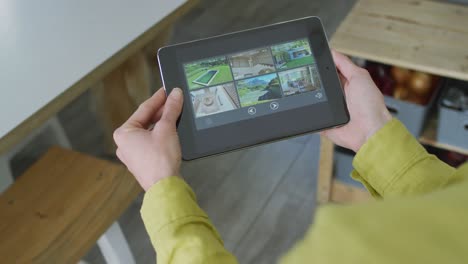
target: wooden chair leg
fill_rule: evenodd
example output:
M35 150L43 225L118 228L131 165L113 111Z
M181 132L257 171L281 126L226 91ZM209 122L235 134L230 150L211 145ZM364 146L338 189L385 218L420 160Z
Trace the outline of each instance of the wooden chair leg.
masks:
M135 261L133 255L130 250L129 246L125 238L118 222L115 222L99 239L97 243L107 263L114 264L135 264Z
M166 44L172 31L172 27L168 27L159 33L157 37L144 48L134 54L123 63L106 76L101 83L96 84L91 90L93 94L95 108L102 124L104 129L107 153L114 153L116 149L112 137L113 131L123 124L138 106L138 105L151 96L151 95L161 84L159 71L157 65L157 60L156 56L158 48Z
M326 203L330 201L333 176L333 156L334 146L332 142L323 136L321 136L320 156L319 163L319 171L317 183L318 188L317 193L317 201L320 205Z
M145 60L142 54L139 53L135 55L104 78L101 84L92 88L94 104L105 133L106 149L107 153L114 153L116 148L112 137L113 131L123 124L136 109L138 105L150 96L150 82L148 74L149 70Z
M159 33L157 38L152 41L145 47L143 51L148 62L150 72L152 92L154 92L158 89L163 85L160 75L160 71L159 66L157 62L157 53L158 49L168 44L169 41L172 35L173 30L173 26L168 26Z
M9 158L5 155L4 156L0 156L0 194L4 191L12 184L14 180L10 166L9 162Z
M54 138L60 146L70 149L72 149L72 147L63 127L59 121L57 116L53 116L52 118L47 121L46 126L49 126L54 134Z

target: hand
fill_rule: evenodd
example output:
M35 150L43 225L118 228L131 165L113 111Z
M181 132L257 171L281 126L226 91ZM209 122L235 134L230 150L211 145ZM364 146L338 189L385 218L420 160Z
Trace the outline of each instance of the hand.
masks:
M127 167L130 172L134 175L141 186L146 191L154 184L160 180L167 177L179 175L181 160L181 152L180 145L176 128L176 122L182 110L183 100L182 90L176 87L170 94L166 100L164 89L160 89L150 98L140 105L133 115L119 128L115 131L113 136L118 148L116 152L117 156ZM154 123L152 131L150 128Z
M322 132L322 134L338 145L352 150L358 152L362 145L376 132L392 119L392 117L385 105L383 96L375 84L366 70L357 66L347 57L333 50L333 58L338 70L341 74L340 78L343 86L347 104L350 115L350 122L342 127L332 129Z

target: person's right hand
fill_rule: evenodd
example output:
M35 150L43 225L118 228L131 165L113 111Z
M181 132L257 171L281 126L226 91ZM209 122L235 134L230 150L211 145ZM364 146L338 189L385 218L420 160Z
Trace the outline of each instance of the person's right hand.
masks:
M352 150L358 152L362 145L376 132L392 119L392 117L385 105L383 96L369 75L368 71L355 65L349 58L335 51L332 51L334 61L338 70L341 74L340 78L343 86L347 104L350 115L350 122L342 127L335 128L322 132L322 134L338 145Z

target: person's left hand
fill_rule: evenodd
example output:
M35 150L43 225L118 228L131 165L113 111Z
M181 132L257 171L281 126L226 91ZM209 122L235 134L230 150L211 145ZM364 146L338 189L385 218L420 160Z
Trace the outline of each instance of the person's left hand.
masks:
M183 100L182 90L178 88L174 88L166 100L164 89L160 89L150 98L140 105L133 115L120 127L114 133L114 139L118 147L116 153L118 158L126 165L128 169L136 178L145 191L161 179L172 176L179 176L181 161L181 150L176 127L177 120L182 110ZM150 129L153 124L155 125L152 130Z

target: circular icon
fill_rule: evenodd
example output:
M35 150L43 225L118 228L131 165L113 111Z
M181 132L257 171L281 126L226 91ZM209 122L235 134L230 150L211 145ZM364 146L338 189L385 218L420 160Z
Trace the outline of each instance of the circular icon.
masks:
M248 109L248 114L252 115L256 114L256 108L255 107L251 107L249 108Z
M323 97L322 93L318 92L320 93L318 93L314 96L319 99L321 99Z
M273 110L277 110L279 107L279 103L277 102L271 102L270 104L270 108Z

